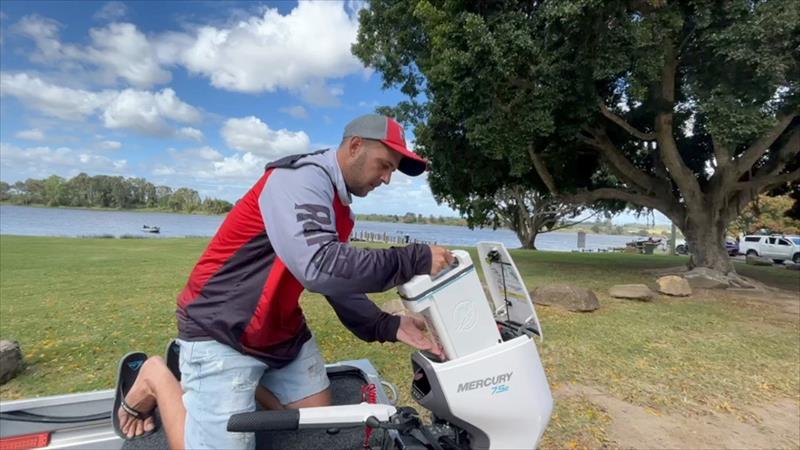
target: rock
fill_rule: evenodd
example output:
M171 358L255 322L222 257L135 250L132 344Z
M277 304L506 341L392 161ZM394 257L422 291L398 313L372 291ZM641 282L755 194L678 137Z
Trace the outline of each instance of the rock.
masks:
M800 271L800 264L796 263L794 264L786 264L785 267L788 270Z
M530 292L533 302L537 304L560 307L569 311L578 312L590 312L599 308L599 302L594 292L588 289L566 285L551 285L547 286L540 286Z
M609 295L616 298L635 299L649 301L654 297L654 293L644 284L625 284L623 285L618 285L612 286L609 290Z
M672 275L662 277L657 280L658 288L658 292L672 296L688 296L692 294L691 288L687 280L681 277Z
M730 279L725 275L719 272L703 267L697 267L684 274L684 277L689 283L692 288L723 289L730 286Z
M23 368L23 362L22 353L18 342L14 341L2 340L0 343L0 386L15 377Z
M754 255L746 255L746 264L750 265L763 266L772 266L773 264L772 260L764 258L760 256Z

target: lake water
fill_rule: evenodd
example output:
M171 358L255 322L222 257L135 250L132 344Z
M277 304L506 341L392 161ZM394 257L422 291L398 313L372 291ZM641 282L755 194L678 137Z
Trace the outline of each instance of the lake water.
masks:
M64 236L69 237L111 235L118 237L123 235L142 236L150 238L166 238L196 236L211 237L223 222L224 216L212 216L163 213L46 208L0 205L0 234L38 236ZM355 232L368 232L398 236L408 235L412 239L435 242L445 245L472 246L481 241L500 241L508 248L519 248L521 243L512 231L505 229L479 229L471 230L467 227L358 221ZM537 248L542 250L569 251L577 248L577 232L553 232L537 236ZM586 234L586 249L600 249L623 246L634 238L629 236ZM152 234L141 231L144 225L160 227L160 234Z

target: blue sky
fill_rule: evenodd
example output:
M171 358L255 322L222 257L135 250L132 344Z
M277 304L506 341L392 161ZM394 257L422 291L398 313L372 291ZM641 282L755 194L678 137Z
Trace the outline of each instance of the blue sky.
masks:
M394 105L404 97L395 90L383 90L380 75L363 66L349 51L358 30L357 12L363 2L174 2L2 1L0 9L0 179L9 182L58 174L67 179L81 172L143 177L155 183L197 189L202 195L236 201L259 176L265 162L284 155L337 146L345 124L354 117L374 111L378 105ZM397 173L390 184L355 202L354 209L360 213L459 215L449 207L436 204L424 176L412 178ZM407 138L413 141L413 130L407 130Z

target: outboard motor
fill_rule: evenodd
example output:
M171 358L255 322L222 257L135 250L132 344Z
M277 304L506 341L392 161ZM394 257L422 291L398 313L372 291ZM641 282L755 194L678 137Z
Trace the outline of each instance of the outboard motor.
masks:
M447 356L447 361L439 361L434 355L418 352L412 354L412 395L419 404L432 412L436 417L464 431L468 437L467 448L535 448L549 421L553 406L552 396L532 335L541 335L541 329L531 300L520 275L502 243L479 243L478 250L482 268L492 302L488 303L468 252L454 250L455 263L436 277L418 276L398 289L407 309L422 315L435 339L440 342Z
M406 308L421 315L426 321L432 336L443 347L446 357L444 361L431 354L419 351L412 354L413 379L410 392L416 401L434 414L434 423L424 424L414 408L378 402L307 408L297 410L263 411L234 414L228 422L228 431L240 432L326 430L334 440L340 428L363 427L386 430L388 438L380 448L400 450L532 449L536 447L549 421L553 406L553 399L533 337L543 335L531 300L520 275L502 243L479 243L477 248L490 300L486 296L468 252L454 250L455 263L435 277L418 276L398 288ZM333 443L325 448L338 448Z

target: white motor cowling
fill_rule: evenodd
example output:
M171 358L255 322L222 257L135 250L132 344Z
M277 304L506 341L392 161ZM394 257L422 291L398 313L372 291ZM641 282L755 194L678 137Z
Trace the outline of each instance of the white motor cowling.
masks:
M438 361L432 355L417 352L412 355L413 372L412 397L437 417L445 420L468 433L471 449L535 448L548 424L553 407L553 399L533 337L541 334L541 328L532 303L519 273L502 243L478 243L478 251L491 300L487 300L468 252L455 250L456 263L438 277L418 276L398 289L407 309L424 315L431 333L441 342L447 356L447 361Z

